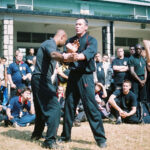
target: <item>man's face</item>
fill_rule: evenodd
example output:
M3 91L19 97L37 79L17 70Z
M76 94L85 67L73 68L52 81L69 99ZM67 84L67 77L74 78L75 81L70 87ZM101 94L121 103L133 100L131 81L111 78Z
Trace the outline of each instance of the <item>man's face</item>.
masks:
M6 62L6 59L1 59L1 62L4 66Z
M30 100L31 98L31 92L29 91L25 91L22 95L22 97L26 100Z
M141 47L136 47L135 52L137 55L141 55L142 51Z
M119 48L117 51L117 56L120 58L124 57L124 52L123 48Z
M102 59L100 54L99 53L95 55L95 61L97 62L101 62Z
M130 54L133 55L135 54L135 48L134 47L130 47Z
M106 62L108 62L109 57L105 55L103 57L103 61Z
M75 31L76 29L76 34L80 36L83 36L86 32L88 28L88 25L87 27L86 23L84 19L78 19L76 22Z
M123 82L123 92L126 92L124 93L128 92L130 92L128 91L132 88L131 87L130 83L125 82L124 84Z
M34 49L32 47L30 50L30 54L33 55L34 53Z
M64 44L65 46L65 44L67 40L67 35L62 35L61 39L60 39L58 47L62 47Z
M23 58L23 56L20 52L16 57L17 61L21 62Z

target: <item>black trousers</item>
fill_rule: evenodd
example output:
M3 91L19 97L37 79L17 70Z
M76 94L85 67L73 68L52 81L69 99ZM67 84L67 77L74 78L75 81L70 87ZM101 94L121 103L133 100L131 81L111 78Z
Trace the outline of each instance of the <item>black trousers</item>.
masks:
M97 143L102 143L106 141L105 134L101 117L100 111L99 111L97 103L95 99L95 87L93 79L93 74L84 74L73 72L71 71L69 75L68 84L67 82L66 99L65 105L64 112L63 131L61 135L61 136L64 140L68 140L71 139L71 130L75 116L76 108L79 101L81 99L83 104L84 110L85 112L91 128L95 139Z
M56 141L56 137L57 131L59 124L61 111L60 110L60 105L57 99L56 92L56 88L52 85L51 81L48 77L44 77L39 75L33 75L31 83L32 88L33 92L33 98L35 109L36 115L34 131L33 130L32 136L41 136L45 126L45 122L46 123L48 127L47 128L46 138L45 142L48 144L50 144Z
M132 89L133 93L137 96L138 101L147 101L147 97L146 84L142 87L141 87L139 82L136 80L132 79ZM144 76L140 76L138 77L142 80L144 80Z

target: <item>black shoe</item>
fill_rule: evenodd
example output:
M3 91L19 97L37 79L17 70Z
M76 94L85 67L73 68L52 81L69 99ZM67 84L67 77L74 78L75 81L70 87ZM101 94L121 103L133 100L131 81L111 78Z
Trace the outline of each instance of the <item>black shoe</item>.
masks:
M80 127L81 126L81 122L79 121L74 121L73 126L76 127Z
M62 149L63 147L58 145L56 142L54 142L50 144L49 144L45 142L42 144L43 149L44 148L53 149Z
M56 141L59 143L64 143L71 142L71 139L60 138Z
M101 148L106 148L107 146L106 142L102 143L97 143L97 145Z
M42 138L42 136L31 136L31 141L36 141Z
M118 117L117 122L116 120L116 124L118 124L118 125L122 123L121 117Z

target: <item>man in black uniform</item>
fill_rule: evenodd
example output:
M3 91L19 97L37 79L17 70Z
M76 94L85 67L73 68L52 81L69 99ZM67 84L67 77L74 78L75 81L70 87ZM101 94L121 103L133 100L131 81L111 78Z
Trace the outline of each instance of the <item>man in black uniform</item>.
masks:
M75 25L76 32L76 36L73 37L68 40L68 44L66 45L68 51L69 48L69 52L71 48L68 46L75 41L79 41L80 45L76 53L74 53L74 59L77 61L73 63L70 63L70 69L71 69L67 85L66 96L65 106L64 113L63 131L61 135L61 140L60 138L59 142L66 141L66 142L71 140L71 130L73 123L75 115L77 105L80 99L81 98L84 108L87 117L89 122L96 141L98 146L104 148L102 147L106 147L106 140L102 121L100 112L97 103L95 99L95 90L94 92L95 87L93 79L93 73L95 70L95 66L94 57L97 51L97 40L87 34L88 24L87 20L82 18L80 18L76 20L76 27Z
M137 99L135 94L131 91L130 92L131 86L131 82L129 80L125 80L123 83L122 89L115 90L111 96L110 97L108 101L117 112L116 111L117 122L115 123L119 124L123 121L121 120L122 118L125 123L139 123L139 119L136 115L137 105Z
M114 72L114 78L113 76L114 80L114 83L115 89L120 89L122 88L122 84L124 80L128 78L128 58L124 57L124 49L122 48L118 48L117 51L117 58L114 59L112 63L112 67Z
M66 56L70 54L64 54L64 55L59 52L55 51L57 50L57 46L62 46L66 43L67 37L66 33L62 30L58 30L53 39L47 40L41 44L40 48L38 49L36 63L31 82L31 84L33 92L33 98L35 107L36 117L34 130L31 137L32 140L37 140L41 138L42 137L42 133L44 129L45 125L45 123L47 123L48 129L47 128L46 138L43 144L43 147L48 148L57 148L56 139L57 127L58 129L60 118L60 107L56 94L56 87L52 84L51 77L54 71L54 70L56 63L55 59L56 60L61 61L65 61L68 57Z
M129 66L132 79L132 90L137 97L138 99L138 101L146 101L147 99L146 86L147 74L146 63L145 59L141 56L142 48L143 47L139 44L138 43L135 47L135 54L131 56L130 57L128 61Z

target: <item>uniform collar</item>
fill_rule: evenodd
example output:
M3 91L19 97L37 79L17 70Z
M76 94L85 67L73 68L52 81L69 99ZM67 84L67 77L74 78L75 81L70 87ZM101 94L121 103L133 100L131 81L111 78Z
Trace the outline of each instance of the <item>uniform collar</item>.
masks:
M19 97L19 101L18 99L19 103L22 103L22 100L20 95ZM27 106L28 102L27 99L24 104L26 104Z
M16 60L16 63L17 65L25 63L22 61L20 62Z

